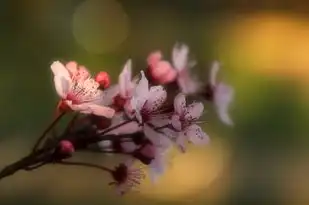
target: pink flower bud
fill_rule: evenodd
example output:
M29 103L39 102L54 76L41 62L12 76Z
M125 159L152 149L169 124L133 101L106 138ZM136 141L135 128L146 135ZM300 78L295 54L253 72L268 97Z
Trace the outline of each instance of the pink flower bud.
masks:
M99 72L95 77L95 81L99 83L102 88L104 88L104 89L109 87L110 85L110 78L108 73L103 71Z
M161 61L162 57L162 53L160 51L157 51L153 52L148 56L147 61L148 65L152 67L156 67L157 63Z
M66 140L62 140L61 142L60 140L60 151L65 154L71 154L75 152L75 149L73 145L70 141Z
M170 63L166 61L159 61L159 62L154 65L156 66L149 66L149 72L152 78L152 79L161 84L166 84L172 82L176 79L177 75L177 74L176 70L172 67Z

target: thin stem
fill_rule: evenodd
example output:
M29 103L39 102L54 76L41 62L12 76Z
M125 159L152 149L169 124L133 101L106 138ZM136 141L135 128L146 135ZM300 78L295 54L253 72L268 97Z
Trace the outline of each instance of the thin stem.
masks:
M95 164L83 162L78 162L62 161L59 161L55 162L56 164L74 166L78 166L89 167L98 169L111 173L113 172L113 170L106 167L97 165Z
M77 119L79 115L77 112L70 121L68 125L65 130L65 133L69 133L71 130L73 126L74 128Z
M135 120L131 119L126 121L125 121L119 124L109 128L104 129L103 131L99 132L99 134L103 135L109 132L122 126L134 121Z
M56 124L60 119L64 116L65 112L62 112L62 113L58 115L56 119L49 125L38 139L33 148L32 147L32 152L35 152L39 146L40 144L43 140L46 135Z

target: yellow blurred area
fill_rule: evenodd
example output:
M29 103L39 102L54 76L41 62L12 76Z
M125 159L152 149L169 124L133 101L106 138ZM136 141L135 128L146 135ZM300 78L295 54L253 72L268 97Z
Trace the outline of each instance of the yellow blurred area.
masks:
M172 153L166 173L162 178L161 177L156 185L152 183L147 179L138 190L138 194L130 195L134 198L142 196L149 198L163 200L184 200L188 197L205 195L205 190L207 190L207 195L211 198L218 198L218 194L221 196L224 192L224 186L217 189L208 189L217 178L222 176L222 172L228 160L229 150L226 143L221 140L214 140L211 144L211 146L198 148L190 147L188 152L184 154L177 154L176 151ZM60 202L64 200L74 201L77 200L89 200L92 198L100 196L104 193L113 196L117 196L112 188L107 185L111 180L109 175L98 170L89 168L50 165L31 172L21 171L1 182L0 192L3 195L13 196L17 193L30 193L40 191L37 193L46 195L51 201ZM27 153L28 147L25 147L24 142L14 140L1 143L1 167L16 160ZM98 157L98 164L100 159Z
M270 75L283 76L295 79L308 80L309 72L309 59L308 55L309 45L309 18L281 13L258 13L247 15L233 21L223 30L222 39L226 39L221 42L220 51L226 57L232 61L236 68L245 69L249 69L262 74Z
M172 159L172 162L168 168L165 175L159 179L158 183L154 185L148 181L141 189L141 193L150 198L170 200L184 200L189 197L200 195L205 195L206 189L209 195L217 193L212 192L207 189L222 173L228 159L229 150L223 140L214 140L211 144L211 146L198 148L194 147L190 147L188 152L184 154L180 154L175 149L175 155ZM223 193L221 189L221 194Z
M100 54L113 51L119 47L125 40L129 34L129 19L127 15L123 9L122 5L115 0L88 0L84 1L77 7L73 16L73 34L78 44L80 45L90 53Z

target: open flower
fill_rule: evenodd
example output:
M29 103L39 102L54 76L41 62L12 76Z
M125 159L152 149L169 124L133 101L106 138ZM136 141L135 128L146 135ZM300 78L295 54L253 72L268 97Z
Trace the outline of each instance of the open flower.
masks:
M104 91L104 94L105 98L104 103L107 105L112 105L117 111L130 110L129 104L129 100L130 100L133 94L133 90L136 85L136 79L132 79L132 61L130 58L125 64L122 71L119 76L118 79L118 84L112 86Z
M176 130L178 130L178 134L177 137L176 142L183 152L185 149L185 143L188 141L196 145L208 143L209 139L207 134L202 130L200 126L197 125L197 121L201 116L203 112L204 107L202 103L193 102L192 104L186 105L186 100L184 94L180 93L175 97L174 104L175 113L172 117L171 123Z
M58 61L54 61L51 66L51 69L54 75L54 81L56 90L58 94L62 99L62 103L69 107L71 110L82 112L80 113L92 114L109 118L113 117L115 111L111 108L100 105L103 97L102 92L98 89L99 85L95 80L91 78L89 73L86 68L81 66L79 68L75 62L70 62L65 66Z
M112 176L114 180L115 181L109 184L111 185L115 185L116 187L117 192L122 195L129 191L135 187L139 186L141 182L145 177L145 175L142 169L143 168L134 168L133 165L134 160L130 160L125 163L121 163L120 165L116 167L114 171L112 171Z
M136 118L140 124L144 124L146 122L150 122L153 120L162 120L166 119L166 115L163 115L158 112L164 103L167 97L167 93L166 92L162 86L153 86L149 88L148 80L147 79L143 71L141 71L141 78L138 84L135 88L133 96L131 100L131 106L133 111L134 109L134 114Z
M232 126L233 122L228 113L230 104L233 101L234 97L234 91L232 87L222 82L217 83L217 75L220 67L218 62L214 62L214 63L211 69L210 76L210 90L212 99L216 107L216 110L219 117L222 122L228 125Z
M189 48L187 45L183 44L176 44L173 49L172 54L172 60L174 67L177 71L178 75L177 76L177 81L178 85L180 88L182 93L187 94L189 94L196 93L200 87L200 84L196 78L191 75L190 70L196 63L194 61L190 61L189 58Z

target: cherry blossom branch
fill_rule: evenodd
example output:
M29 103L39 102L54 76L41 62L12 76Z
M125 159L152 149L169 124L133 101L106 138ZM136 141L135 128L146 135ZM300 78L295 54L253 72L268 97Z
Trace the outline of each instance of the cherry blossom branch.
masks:
M64 116L65 112L62 112L62 113L58 115L56 119L49 125L38 139L35 144L33 148L32 147L32 152L35 152L40 145L43 140L48 132L58 123L60 119Z
M103 135L109 132L113 131L113 130L118 128L131 122L136 121L135 119L131 119L129 120L128 120L116 125L105 129L99 132L98 133L102 135Z
M66 140L66 139L75 141L75 143L79 143L80 141L86 146L104 140L108 140L113 141L118 140L123 138L126 139L132 139L132 141L140 138L144 136L143 132L137 132L132 134L116 135L109 135L99 134L95 135L91 137L83 135L84 132L78 131L83 134L72 133L72 136L68 136L66 135L57 139L51 141L45 144L44 147L37 150L31 153L27 156L7 166L0 171L0 180L13 174L20 170L30 171L41 167L44 165L52 163L58 163L63 159L59 159L56 151L60 140ZM116 125L117 128L122 125ZM72 138L73 135L77 138ZM79 152L79 149L75 150ZM125 124L124 122L120 124ZM80 149L83 150L85 149Z

